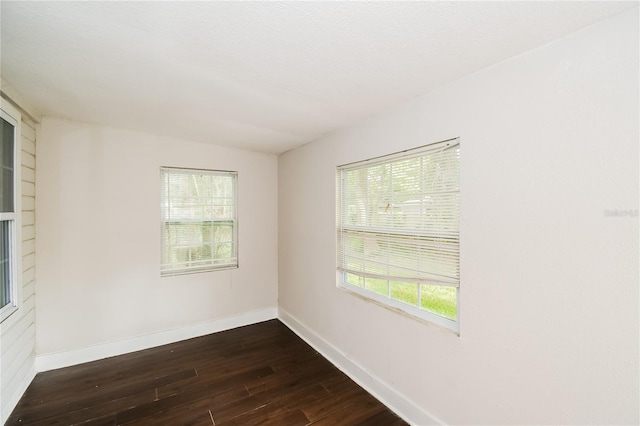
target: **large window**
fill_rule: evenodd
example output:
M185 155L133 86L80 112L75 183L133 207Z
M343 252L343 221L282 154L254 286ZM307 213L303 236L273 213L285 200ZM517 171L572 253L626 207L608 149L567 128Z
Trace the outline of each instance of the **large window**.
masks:
M171 275L207 271L217 269L238 267L237 248L237 217L236 198L237 172L171 168L161 168L161 228L162 244L161 253L161 275Z
M19 159L20 149L18 143L20 139L20 115L8 105L3 105L0 122L1 129L0 156L0 321L4 320L17 310L19 301L18 292L19 288L18 284L19 260L17 234L19 218L18 209L20 203L16 194L19 194Z
M338 167L337 174L337 266L339 274L339 285L383 304L458 331L459 267L459 180L460 157L459 140L455 139L404 152Z

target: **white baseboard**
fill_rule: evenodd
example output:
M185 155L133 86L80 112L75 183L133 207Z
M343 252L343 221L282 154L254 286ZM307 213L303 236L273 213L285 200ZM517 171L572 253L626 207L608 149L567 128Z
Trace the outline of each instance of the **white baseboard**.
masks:
M252 311L235 316L223 318L207 322L136 337L124 340L111 342L79 349L57 353L38 355L35 362L36 371L41 372L61 368L141 350L235 328L277 318L277 308L273 307L260 310Z
M2 413L0 413L0 425L3 425L17 405L21 397L22 397L33 380L35 378L36 372L35 368L31 368L31 369L28 373L23 379L13 393L6 402L2 400L2 408L1 406Z
M380 380L353 361L283 309L278 308L278 317L284 324L359 385L369 392L407 422L414 425L445 425L442 421L426 412L386 383Z

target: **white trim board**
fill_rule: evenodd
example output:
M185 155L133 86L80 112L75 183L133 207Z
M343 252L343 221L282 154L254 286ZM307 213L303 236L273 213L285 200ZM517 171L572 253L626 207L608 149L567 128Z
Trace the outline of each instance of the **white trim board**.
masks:
M37 373L84 363L146 349L231 329L277 318L277 307L247 312L242 314L155 333L69 351L36 356L35 366Z
M278 313L278 319L322 355L359 385L366 390L410 424L417 425L443 425L446 424L434 416L426 412L386 383L380 380L363 368L295 318L280 307Z

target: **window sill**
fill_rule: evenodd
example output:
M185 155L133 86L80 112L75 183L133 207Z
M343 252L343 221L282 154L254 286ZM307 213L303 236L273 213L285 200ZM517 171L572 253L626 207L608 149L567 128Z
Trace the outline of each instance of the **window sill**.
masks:
M430 326L434 326L440 329L454 334L459 337L460 336L459 327L459 322L450 320L425 311L423 316L416 315L398 306L391 305L385 301L379 300L364 291L359 291L357 286L344 285L338 277L338 283L337 288L347 293L365 301L379 306L385 309L426 325ZM398 302L399 306L402 303Z
M224 265L226 266L202 268L187 270L181 270L161 271L161 277L168 277L184 275L189 275L194 274L211 272L227 270L233 269L237 269L240 267L237 265Z

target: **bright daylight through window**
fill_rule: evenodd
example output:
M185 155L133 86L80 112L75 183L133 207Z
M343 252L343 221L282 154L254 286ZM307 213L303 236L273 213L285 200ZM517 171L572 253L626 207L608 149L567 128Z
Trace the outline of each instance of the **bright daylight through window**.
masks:
M337 174L337 265L339 273L339 285L376 301L454 330L458 332L459 266L459 205L460 147L458 138L404 152L338 167Z
M238 267L237 250L237 236L238 232L236 200L237 172L171 168L163 167L161 171L161 275L172 275L208 271L218 269Z
M18 309L18 297L17 274L18 268L17 241L16 237L19 217L16 213L18 206L16 194L19 194L16 182L20 181L16 166L19 160L16 144L20 139L20 117L17 111L5 110L3 105L1 121L0 166L1 170L0 177L0 321L2 321Z

